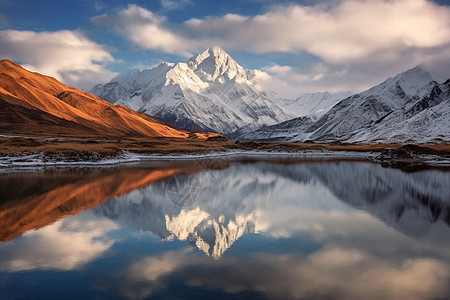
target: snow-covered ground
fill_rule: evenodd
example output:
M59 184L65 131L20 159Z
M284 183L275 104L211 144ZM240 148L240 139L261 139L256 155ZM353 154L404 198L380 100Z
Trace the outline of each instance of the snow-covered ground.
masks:
M32 169L75 167L100 167L124 164L137 163L149 161L157 161L161 162L168 161L187 161L210 160L218 159L230 161L249 160L277 160L282 159L299 161L304 160L365 160L375 162L381 162L380 157L380 153L376 152L338 151L322 150L276 151L246 150L231 150L219 152L196 153L190 154L180 153L168 154L145 154L122 151L118 156L112 157L106 157L96 156L95 153L91 156L91 160L68 161L63 158L48 158L42 153L32 153L21 155L13 155L0 157L0 171L20 170ZM412 157L415 163L420 163L426 166L441 167L450 167L450 158L435 155L425 154L418 154Z
M31 153L19 155L0 156L0 170L5 169L31 169L49 167L68 167L89 166L93 167L135 162L139 162L140 160L130 153L124 152L115 157L97 157L93 160L67 161L69 160L50 158L46 157L43 152L39 152L35 153Z
M114 165L150 161L189 161L207 159L225 159L229 160L252 159L275 159L279 158L306 159L371 159L376 157L376 153L372 152L331 151L325 150L308 150L292 152L283 152L263 151L253 150L249 151L241 150L231 150L224 152L212 152L197 154L173 154L169 155L163 154L144 154L122 151L121 154L115 157L99 157L93 156L94 160L67 161L62 158L54 159L47 158L43 153L32 153L14 156L13 155L0 157L0 169L20 169L54 167L93 167Z

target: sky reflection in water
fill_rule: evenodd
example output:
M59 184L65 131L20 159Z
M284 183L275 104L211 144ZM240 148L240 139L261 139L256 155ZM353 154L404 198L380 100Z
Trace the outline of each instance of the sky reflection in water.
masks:
M0 257L0 295L1 299L36 298L136 298L193 298L330 299L443 299L450 297L450 232L449 228L450 200L450 173L433 170L409 173L361 162L281 164L257 162L253 163L222 163L210 169L205 165L182 165L175 168L125 168L67 175L63 172L36 174L4 174L0 176L0 184L3 202L0 207L1 232Z

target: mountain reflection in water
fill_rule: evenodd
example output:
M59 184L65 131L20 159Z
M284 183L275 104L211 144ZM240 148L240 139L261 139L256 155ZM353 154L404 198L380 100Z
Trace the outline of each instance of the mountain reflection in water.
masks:
M0 175L0 195L2 200L0 204L0 240L4 241L19 236L27 230L41 227L52 223L66 215L75 214L95 206L114 197L125 194L181 172L197 171L199 168L182 168L160 169L143 169L123 168L125 169L102 170L98 172L63 172L57 171L49 173L28 173L5 174Z
M1 240L8 241L0 244L0 285L0 296L11 296L19 290L14 290L15 275L27 270L30 280L45 269L56 277L62 272L77 272L79 287L77 296L109 294L119 298L173 297L197 298L223 297L227 298L308 299L322 298L333 299L436 299L449 297L450 263L450 173L433 170L410 173L384 168L376 164L355 162L287 163L194 163L161 168L133 167L83 173L61 172L34 174L0 174L0 220ZM69 291L60 290L62 296Z

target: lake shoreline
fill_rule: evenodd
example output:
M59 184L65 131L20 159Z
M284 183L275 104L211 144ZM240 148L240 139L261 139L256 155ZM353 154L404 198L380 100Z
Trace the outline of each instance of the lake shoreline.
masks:
M164 161L197 160L217 159L226 160L244 160L285 159L305 161L316 160L360 160L378 163L385 167L398 168L407 171L413 171L428 168L450 168L450 144L367 144L331 143L266 143L246 141L231 141L224 138L215 138L207 140L191 139L155 138L124 138L118 139L78 138L12 137L1 136L0 141L0 169L48 167L91 167L106 166L159 160Z

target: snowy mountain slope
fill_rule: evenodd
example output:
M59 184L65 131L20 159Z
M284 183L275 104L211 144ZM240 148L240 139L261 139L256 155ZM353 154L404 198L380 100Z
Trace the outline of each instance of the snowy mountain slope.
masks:
M337 103L341 100L353 94L350 92L342 92L334 94L330 94L329 92L307 93L295 99L282 99L287 110L298 117L273 125L265 125L255 130L248 130L244 127L234 133L233 138L241 140L254 140L275 142L280 141L284 141L292 139L297 139L302 140L304 135L301 134L308 128L313 125L314 121L327 112Z
M416 142L420 143L450 141L450 80L440 85L428 73L418 66L405 72L401 73L366 91L346 98L338 103L322 116L313 122L309 119L301 118L270 126L263 127L252 133L242 135L238 138L250 140L292 141L301 141L312 140L325 142L340 141L371 143L376 142Z
M281 123L268 126L263 126L256 130L251 132L244 132L235 136L236 139L241 140L246 140L268 142L281 142L289 140L303 140L304 135L304 131L310 127L314 124L314 119L308 116L303 116L286 121Z
M419 66L399 74L364 92L350 96L348 92L332 94L326 92L306 94L294 100L282 99L271 93L257 89L258 70L249 70L242 67L219 47L214 47L192 58L186 63L171 64L163 63L156 67L138 72L130 76L119 76L107 84L94 87L92 93L112 103L123 105L173 124L181 128L193 130L214 131L233 139L276 141L301 141L312 140L324 142L334 141L365 142L422 142L449 141L449 92L448 82L440 85L429 74Z
M348 91L338 92L340 93L331 94L327 92L308 93L303 95L299 97L294 100L290 99L283 99L285 104L288 111L293 112L299 117L310 116L308 117L316 118L320 117L327 112L336 104L340 101L352 95L353 93Z
M442 84L434 86L430 94L415 102L407 105L400 110L395 111L384 118L379 120L368 130L362 130L354 135L348 140L357 142L364 141L370 141L383 142L387 141L394 142L420 142L418 143L450 141L450 82L449 80Z
M186 240L208 255L215 257L219 257L246 232L267 232L279 225L272 220L264 219L264 215L282 215L296 208L309 212L319 211L332 214L338 211L350 212L349 205L370 213L396 229L409 235L420 236L436 225L443 224L449 225L450 202L448 196L450 185L450 175L433 170L413 173L404 173L399 170L384 168L377 164L341 162L342 163L311 163L287 165L281 165L263 163L245 164L232 164L229 168L222 170L210 170L189 174L180 174L124 196L110 200L95 208L96 213L141 231L150 232L165 240L175 239ZM284 217L278 222L287 222Z
M138 72L129 77L121 76L104 85L98 85L93 88L92 93L112 103L123 105L183 128L194 130L214 131L229 136L237 130L245 126L246 130L251 131L263 125L269 125L279 123L297 116L287 112L281 99L274 94L256 89L256 78L259 71L246 69L242 67L223 50L218 47L213 47L192 58L186 63L171 64L163 63L156 67Z
M423 133L432 127L444 129L445 114L441 120L437 117L427 118L429 115L428 106L419 104L426 102L433 92L439 85L428 73L418 66L385 81L379 85L343 100L333 107L329 112L324 115L312 126L305 131L304 137L313 140L327 141L334 140L343 140L367 142L376 142L385 141L389 142L430 141L442 133L436 132ZM444 104L440 107L435 107L434 110L438 109L448 110ZM438 97L447 97L445 92ZM429 121L418 121L421 117ZM414 117L418 112L422 116ZM444 99L438 99L439 104ZM446 90L446 86L441 87Z

